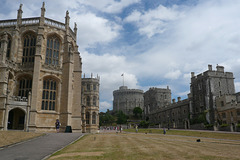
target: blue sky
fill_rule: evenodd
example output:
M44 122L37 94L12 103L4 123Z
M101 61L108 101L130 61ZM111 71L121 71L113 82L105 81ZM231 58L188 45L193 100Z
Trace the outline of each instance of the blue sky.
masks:
M235 77L235 85L236 91L239 91L240 83L240 9L240 1L232 0L123 0L45 0L46 13L45 16L64 23L66 10L69 10L71 27L76 21L78 28L78 44L83 63L83 72L89 77L93 72L93 76L100 75L100 111L105 111L112 108L112 91L118 89L122 84L122 79L121 74L124 73L125 83L129 88L134 88L141 89L145 91L152 87L160 87L166 88L168 85L172 91L172 98L180 97L185 98L189 92L190 76L190 72L201 73L207 69L208 64L212 64L214 69L217 64L225 66L225 71L233 72ZM43 1L21 0L1 0L0 13L0 19L16 19L19 3L23 3L23 17L36 17L40 16L40 9Z

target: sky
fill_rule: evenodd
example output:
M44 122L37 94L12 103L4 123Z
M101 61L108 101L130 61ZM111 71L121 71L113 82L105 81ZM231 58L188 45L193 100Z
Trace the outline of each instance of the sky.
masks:
M221 65L225 67L225 71L234 73L236 93L240 90L240 1L234 0L66 0L45 0L45 6L46 10L45 17L56 20L61 22L65 22L66 11L69 11L71 29L76 21L78 29L77 42L83 65L83 75L85 72L86 77L90 77L92 72L94 77L100 75L100 111L104 112L108 109L112 110L113 91L119 89L123 84L123 78L122 74L124 74L124 85L131 89L141 89L146 92L150 87L167 88L168 85L172 93L172 98L182 97L182 99L187 98L190 88L190 82L191 72L195 72L196 75L208 70L208 64L211 64L215 70L216 65ZM19 5L23 3L23 18L34 17L40 17L40 10L43 1L23 0L0 0L1 4L0 9L0 20L9 19L16 19Z

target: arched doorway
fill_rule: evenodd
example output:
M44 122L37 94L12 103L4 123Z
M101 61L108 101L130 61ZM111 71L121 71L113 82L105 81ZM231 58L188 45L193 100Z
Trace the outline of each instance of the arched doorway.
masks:
M9 112L8 121L8 129L19 130L24 130L25 114L26 113L22 110L18 108L14 109L13 109Z

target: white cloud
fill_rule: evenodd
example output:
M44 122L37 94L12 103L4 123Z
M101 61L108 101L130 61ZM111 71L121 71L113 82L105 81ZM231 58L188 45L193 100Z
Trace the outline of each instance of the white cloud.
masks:
M106 43L110 42L116 38L117 38L121 29L122 29L121 26L113 22L101 17L99 17L92 13L78 14L75 11L73 15L72 13L72 17L73 21L77 22L78 26L78 42L80 45L81 50L85 50L83 49L89 47L94 47L94 44L99 43Z
M141 1L139 0L118 0L120 1L112 0L88 0L86 1L84 0L79 1L83 4L91 6L103 12L110 13L119 13L125 8L133 4L138 3Z
M178 80L181 74L182 74L180 70L174 70L176 71L171 71L167 73L166 73L164 77L168 79L175 79L176 80L177 78Z
M177 6L174 6L170 8L165 7L161 5L155 9L145 12L144 10L143 13L136 11L136 10L132 12L132 14L125 18L125 22L131 22L137 25L139 29L139 33L143 35L147 35L148 37L149 38L155 35L155 34L162 33L166 30L168 26L166 25L171 21L176 20L182 14L178 11L177 10Z
M106 101L102 101L101 103L100 101L100 111L105 112L109 109L110 110L112 110L112 103L110 103Z
M98 74L100 77L100 97L102 100L111 101L113 96L112 92L115 90L119 89L118 87L123 85L123 80L122 73L124 73L124 85L128 86L130 88L138 88L137 84L138 82L137 77L132 72L132 68L134 68L134 65L126 61L125 57L123 56L118 56L109 54L99 55L93 54L89 54L88 52L84 52L81 54L83 65L83 73L91 73Z

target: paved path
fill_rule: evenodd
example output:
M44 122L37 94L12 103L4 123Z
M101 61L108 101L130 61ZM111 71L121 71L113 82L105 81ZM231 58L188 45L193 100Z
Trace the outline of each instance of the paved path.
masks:
M0 150L0 159L3 160L41 160L45 158L58 150L63 148L65 146L76 140L80 137L84 135L80 133L48 133L44 136L43 136L15 145Z

